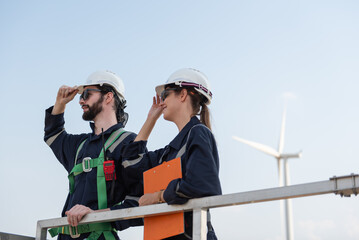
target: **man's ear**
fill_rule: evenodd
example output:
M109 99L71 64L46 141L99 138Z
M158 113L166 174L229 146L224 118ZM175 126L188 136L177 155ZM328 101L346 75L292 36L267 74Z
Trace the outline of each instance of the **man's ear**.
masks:
M109 92L105 94L105 101L107 104L111 102L114 97L114 94L111 92Z

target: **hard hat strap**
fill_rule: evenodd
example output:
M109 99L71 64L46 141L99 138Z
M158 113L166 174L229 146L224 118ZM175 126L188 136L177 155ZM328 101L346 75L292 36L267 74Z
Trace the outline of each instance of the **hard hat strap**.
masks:
M210 90L203 86L204 85L193 83L180 81L176 81L178 82L175 82L175 84L180 86L181 87L185 86L192 87L202 90L206 93L211 97L212 97L212 94Z

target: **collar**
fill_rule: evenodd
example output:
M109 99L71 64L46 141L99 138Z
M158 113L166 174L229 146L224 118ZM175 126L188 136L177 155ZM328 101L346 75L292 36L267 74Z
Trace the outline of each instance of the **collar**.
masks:
M122 123L118 123L112 126L108 129L105 131L104 132L105 137L109 136L110 134L118 129L123 127L123 124ZM96 136L94 132L95 126L94 122L90 122L90 126L92 130L92 132L90 136L90 141L96 140L102 137L101 134L97 135Z
M201 124L200 120L195 116L193 116L190 120L185 126L179 133L168 145L177 150L179 150L182 146L183 140L187 135L191 128L196 125Z

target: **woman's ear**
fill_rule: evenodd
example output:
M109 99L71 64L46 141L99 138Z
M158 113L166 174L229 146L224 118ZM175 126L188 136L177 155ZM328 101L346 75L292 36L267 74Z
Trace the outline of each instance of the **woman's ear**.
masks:
M181 102L184 102L186 99L188 95L188 93L187 88L186 90L185 88L181 90L180 94L180 98Z

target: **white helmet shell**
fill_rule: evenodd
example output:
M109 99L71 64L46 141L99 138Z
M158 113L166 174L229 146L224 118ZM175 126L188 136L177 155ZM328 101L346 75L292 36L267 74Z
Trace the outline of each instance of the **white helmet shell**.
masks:
M99 86L105 85L103 84L109 85L114 88L120 99L125 99L124 92L125 92L125 88L122 79L114 73L110 71L106 70L104 71L97 71L91 74L87 79L84 85L78 86L79 92L77 93L82 94L83 92L85 87L87 86L96 85L101 85Z
M170 75L170 76L165 84L159 85L155 88L157 95L158 93L159 97L164 90L166 85L170 84L174 84L180 86L180 87L185 86L193 86L195 90L196 90L201 94L206 97L207 101L206 100L206 105L210 105L212 98L212 94L210 90L210 85L208 80L206 76L201 72L195 69L191 68L185 68L176 71Z

